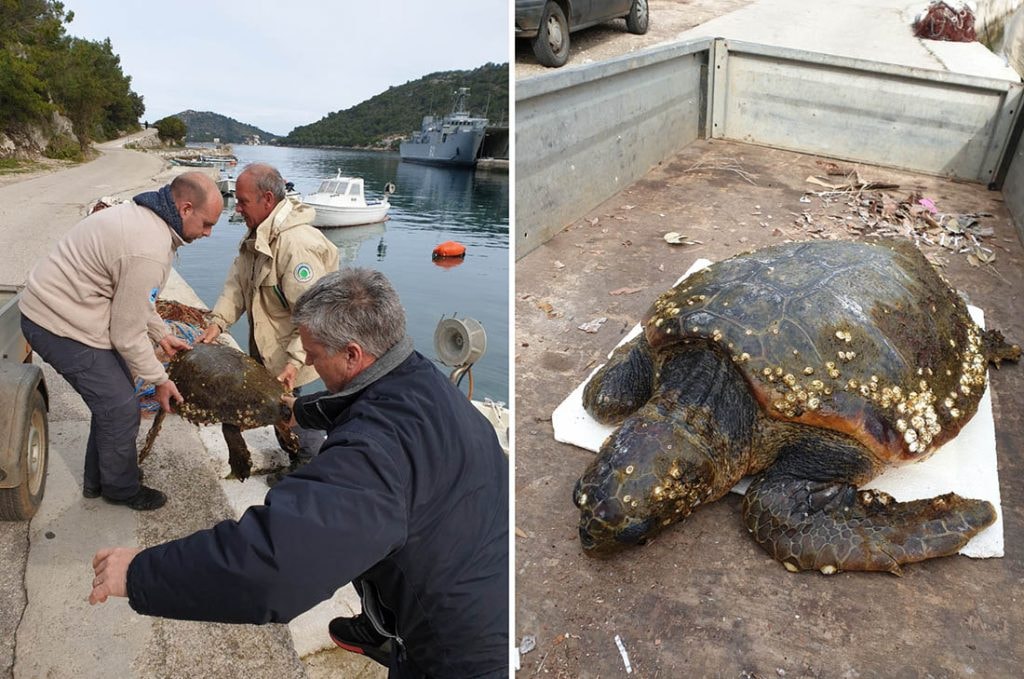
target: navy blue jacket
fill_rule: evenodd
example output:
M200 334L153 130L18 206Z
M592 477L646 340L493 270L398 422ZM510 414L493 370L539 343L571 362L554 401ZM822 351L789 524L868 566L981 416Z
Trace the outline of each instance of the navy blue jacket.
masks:
M263 506L249 508L238 521L227 520L207 530L142 551L131 563L127 580L130 605L139 613L182 619L237 623L286 622L324 600L349 581L376 589L414 668L432 677L471 677L508 668L508 464L491 425L430 361L414 351L394 368L355 393L316 394L298 399L295 415L302 426L324 428L329 433L319 455L270 489Z

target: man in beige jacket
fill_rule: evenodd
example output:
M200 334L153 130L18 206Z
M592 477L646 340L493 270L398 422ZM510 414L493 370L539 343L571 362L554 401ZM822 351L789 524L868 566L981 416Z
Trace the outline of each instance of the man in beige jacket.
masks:
M224 206L214 181L200 172L184 173L159 190L142 193L125 203L94 212L73 227L31 271L20 302L23 333L38 354L69 382L90 409L92 418L85 456L83 495L89 499L102 495L107 501L137 510L155 510L167 502L164 493L140 484L136 438L140 423L139 403L135 391L135 377L155 384L158 402L170 413L170 399L183 400L155 353L150 340L156 341L169 356L189 345L171 334L155 311L155 301L166 282L177 247L209 235Z
M311 225L316 210L286 195L284 179L276 169L267 164L257 163L246 167L236 180L236 211L242 215L248 229L227 277L224 288L211 313L212 322L198 341L206 343L213 341L244 314L248 315L250 329L248 347L250 355L259 361L289 389L294 390L317 379L316 371L305 363L305 355L297 328L292 321L291 310L298 297L324 274L338 269L338 249L323 234ZM324 437L323 433L295 427L301 446L297 458L292 460L291 469L307 461L318 452ZM272 486L282 475L276 474L267 477Z

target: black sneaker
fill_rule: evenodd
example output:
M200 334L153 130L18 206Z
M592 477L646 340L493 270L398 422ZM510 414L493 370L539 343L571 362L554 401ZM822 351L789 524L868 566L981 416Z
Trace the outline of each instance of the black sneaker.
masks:
M387 667L391 664L392 639L377 632L368 618L361 614L352 618L338 617L330 621L328 630L331 638L337 646L349 651L363 655Z
M127 506L131 509L138 511L148 511L157 509L165 505L167 499L165 494L158 490L145 486L140 486L139 491L134 495L128 498L122 499L114 499L107 497L103 497L108 503Z
M83 486L82 496L88 499L92 499L100 497L101 493L100 489L87 486Z

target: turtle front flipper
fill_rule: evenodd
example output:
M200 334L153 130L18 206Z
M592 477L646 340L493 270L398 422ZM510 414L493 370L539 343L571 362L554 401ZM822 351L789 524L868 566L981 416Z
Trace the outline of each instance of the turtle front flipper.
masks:
M768 472L757 478L748 489L743 502L744 522L759 544L791 572L814 569L826 574L842 571L884 571L901 575L901 565L954 554L979 532L997 519L992 505L984 500L966 499L951 493L929 499L899 502L884 492L860 489L849 483L838 481L811 481Z
M222 423L222 430L229 452L229 464L233 475L241 481L245 480L250 476L252 464L250 452L238 426L227 423Z
M637 410L651 398L654 390L654 363L646 336L642 332L638 337L616 349L606 364L596 372L586 385L583 394L583 404L587 412L601 423L616 423Z
M609 436L574 488L573 501L580 510L579 536L585 553L596 556L608 554L628 546L643 544L666 527L683 520L700 505L722 497L750 468L750 453L757 407L732 362L707 347L696 346L678 350L663 361L660 370L663 378L655 395ZM722 411L728 405L731 417L713 418L712 413Z

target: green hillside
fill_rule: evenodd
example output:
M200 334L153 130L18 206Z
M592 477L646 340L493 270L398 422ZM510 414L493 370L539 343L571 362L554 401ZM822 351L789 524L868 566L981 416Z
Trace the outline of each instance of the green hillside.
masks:
M211 142L216 138L222 143L242 143L254 135L258 135L262 142L267 142L279 136L263 130L254 126L240 122L232 118L211 112L187 110L174 115L183 121L187 127L186 142Z
M372 148L396 148L400 140L419 128L424 115L443 115L451 111L454 92L461 87L470 88L469 109L473 115L485 116L495 125L508 123L509 112L508 64L490 64L471 70L437 72L399 86L392 86L386 91L348 109L331 113L317 122L296 128L275 143L292 146L330 146Z

